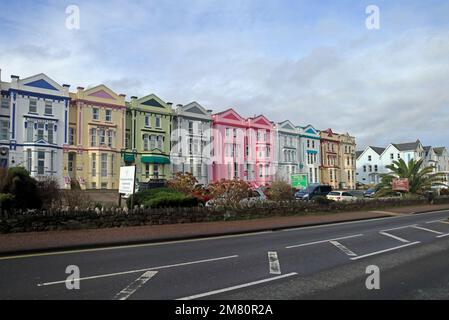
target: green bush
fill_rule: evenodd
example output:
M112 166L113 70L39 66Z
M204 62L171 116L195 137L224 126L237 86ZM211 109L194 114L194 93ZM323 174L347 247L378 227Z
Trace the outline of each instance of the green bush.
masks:
M3 209L9 210L10 209L14 206L15 201L15 197L11 194L8 194L0 193L0 208Z
M134 205L138 206L143 205L146 207L153 207L151 208L160 207L190 207L198 205L198 200L193 197L184 195L184 194L175 190L168 188L159 188L155 189L151 189L145 190L139 192L134 195ZM127 201L127 206L131 208L131 196Z

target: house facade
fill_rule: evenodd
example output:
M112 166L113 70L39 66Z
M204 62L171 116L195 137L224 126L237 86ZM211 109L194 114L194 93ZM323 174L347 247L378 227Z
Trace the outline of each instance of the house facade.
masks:
M357 157L356 172L357 170L356 178L357 182L366 185L373 185L379 183L381 179L381 175L389 172L386 166L390 165L395 161L402 159L407 163L412 159L417 161L426 157L426 150L419 140L414 142L404 143L390 143L386 148L376 147L368 147Z
M62 185L63 181L63 171L62 167L63 161L63 146L68 140L69 96L69 85L60 85L44 74L40 74L22 79L17 76L11 76L11 82L1 82L0 130L0 147L5 147L9 149L9 156L7 166L12 167L20 166L26 168L34 178L53 177Z
M340 163L340 188L345 189L356 189L356 142L355 137L349 135L349 133L339 135L340 143L340 157L339 155Z
M273 182L275 175L275 161L274 157L275 153L275 135L274 126L272 122L268 120L264 115L258 115L260 116L246 119L246 128L244 140L244 176L247 181L255 187L264 186Z
M304 127L297 127L299 136L299 169L300 173L307 174L309 184L314 183L321 183L320 165L321 167L321 137L320 132L311 125L308 125Z
M197 102L193 102L184 106L178 105L173 114L171 138L171 166L173 175L179 172L185 173L189 172L193 174L199 183L206 185L211 181L212 177L211 154L211 134L212 120L211 111L206 109Z
M301 156L299 129L292 124L289 120L276 124L275 129L275 142L276 146L275 161L275 179L285 181L291 184L291 176L294 174L299 173L300 169L300 154Z
M385 148L378 147L372 146L367 146L364 151L359 154L356 160L356 182L366 185L374 185L379 184L381 179L381 175L384 171L380 166L380 158Z
M151 94L141 98L133 96L128 104L126 115L125 150L122 152L124 165L136 165L136 177L138 182L149 183L157 183L172 178L170 160L171 143L170 139L173 113L171 106L155 95Z
M76 93L71 93L70 118L67 142L64 146L64 186L68 189L75 181L83 189L118 189L120 169L120 155L125 143L125 115L126 111L125 100L125 95L119 95L104 85L100 85L86 90L82 87L78 87Z
M212 181L219 181L223 179L232 179L236 178L245 179L249 181L254 179L257 174L255 167L245 168L245 152L246 120L231 108L222 112L218 113L212 115L212 150L211 154L212 166Z
M324 184L329 185L336 189L340 188L341 176L341 168L340 164L341 162L340 139L339 135L333 132L331 128L324 131L320 131L321 162L320 173L321 179L321 183Z

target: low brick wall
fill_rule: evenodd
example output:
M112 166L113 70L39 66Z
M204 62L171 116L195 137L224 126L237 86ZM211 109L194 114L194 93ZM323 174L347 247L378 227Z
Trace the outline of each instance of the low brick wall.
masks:
M334 213L346 211L380 210L395 207L427 204L427 200L419 199L384 199L382 200L374 200L360 201L353 203L321 203L296 201L279 203L268 203L250 208L229 207L216 209L204 207L182 208L168 208L146 209L139 208L130 213L125 209L115 208L101 210L92 208L81 210L68 209L64 210L32 211L0 211L0 233L35 232L44 231L113 228L135 226L173 224L231 220L237 220L277 216L304 215L318 213ZM443 198L435 199L434 204L449 204L449 198Z

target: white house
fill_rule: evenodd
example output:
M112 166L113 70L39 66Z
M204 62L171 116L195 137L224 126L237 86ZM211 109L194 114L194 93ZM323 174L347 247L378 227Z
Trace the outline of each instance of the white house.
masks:
M412 159L418 160L425 157L425 149L419 140L409 143L402 143L398 144L392 143L388 145L385 149L377 147L368 147L357 157L356 168L357 182L364 184L376 184L380 182L381 175L389 172L389 170L385 167L391 164L396 160L402 159L407 163Z
M172 170L173 174L180 172L190 172L195 176L199 183L206 185L211 181L211 160L210 156L211 130L211 125L212 121L211 114L211 110L207 110L196 101L184 106L178 105L174 112L172 124L171 143L172 141L171 154Z
M300 141L299 140L300 148L299 146L300 154L300 163L299 167L301 173L306 173L308 176L308 183L321 183L320 175L321 155L320 132L311 125L308 125L304 127L298 126Z
M275 139L276 143L275 164L275 179L285 181L291 184L291 178L292 174L299 173L300 157L301 154L299 140L299 130L288 120L275 125Z
M365 150L361 152L357 155L356 166L356 182L364 184L376 184L380 182L380 173L385 171L380 168L381 161L380 158L385 149L380 147L368 146Z
M2 102L1 109L1 136L0 145L9 147L9 167L23 166L35 177L54 176L62 186L63 145L67 143L68 131L69 85L60 85L44 74L39 74L22 80L17 76L11 76L11 82L1 82L1 89ZM6 119L9 123L8 131L5 131Z

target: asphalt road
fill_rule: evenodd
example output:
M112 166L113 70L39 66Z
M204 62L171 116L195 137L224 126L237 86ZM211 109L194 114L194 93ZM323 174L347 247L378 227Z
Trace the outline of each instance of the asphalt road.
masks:
M448 299L449 293L449 225L446 221L449 216L448 211L313 227L283 230L234 236L107 248L25 255L0 258L0 299L341 299ZM366 267L374 264L379 268L380 290L368 290L365 285ZM67 266L76 266L80 272L67 280ZM68 289L66 285L74 285L75 289Z

